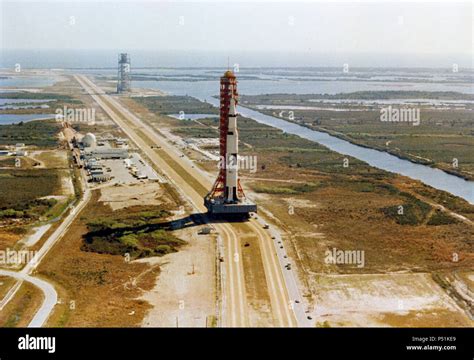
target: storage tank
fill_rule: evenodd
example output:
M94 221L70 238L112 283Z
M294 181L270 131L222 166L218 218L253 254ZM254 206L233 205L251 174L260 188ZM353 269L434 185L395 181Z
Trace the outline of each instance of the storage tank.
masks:
M85 147L96 147L96 143L97 143L95 134L89 133L82 138L82 143L84 146Z

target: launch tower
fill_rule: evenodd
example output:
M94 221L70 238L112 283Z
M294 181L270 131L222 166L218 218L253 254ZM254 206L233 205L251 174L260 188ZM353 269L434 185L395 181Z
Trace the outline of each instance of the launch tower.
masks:
M131 92L131 82L130 65L131 67L130 60L130 56L126 53L121 53L118 57L118 74L117 93L127 92Z

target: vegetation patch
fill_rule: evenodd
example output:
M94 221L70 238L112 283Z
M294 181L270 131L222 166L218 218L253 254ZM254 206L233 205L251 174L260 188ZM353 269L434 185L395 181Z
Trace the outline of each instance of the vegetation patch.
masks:
M433 213L433 214L427 223L427 225L437 226L442 225L447 225L451 224L458 223L458 220L438 209Z
M57 135L61 128L61 124L53 120L41 120L37 121L34 121L9 125L0 125L0 145L13 145L17 143L23 143L28 146L36 146L44 148L51 148L56 147L58 142Z
M60 176L55 170L37 169L35 170L0 170L0 202L0 221L16 218L35 220L44 215L54 207L58 202L55 198L43 198L55 193L60 186Z
M176 237L171 232L173 223L164 221L170 214L168 211L162 210L156 211L146 211L133 214L128 214L125 212L121 212L115 217L100 218L87 224L88 232L83 236L84 241L81 249L85 251L91 251L103 254L122 255L129 254L131 259L141 258L153 256L159 256L178 251L186 242Z
M253 185L253 190L258 193L277 194L282 194L293 195L306 193L311 192L317 189L321 185L316 183L308 183L306 184L302 184L283 187L279 186Z
M152 112L162 114L177 114L181 111L190 114L218 114L218 109L211 104L203 102L189 96L152 96L148 97L136 97L134 100L146 107Z
M423 202L413 197L410 202L402 204L402 205L386 207L382 209L383 213L388 217L392 219L397 223L401 225L410 225L414 226L423 224L426 219L432 208L430 205Z

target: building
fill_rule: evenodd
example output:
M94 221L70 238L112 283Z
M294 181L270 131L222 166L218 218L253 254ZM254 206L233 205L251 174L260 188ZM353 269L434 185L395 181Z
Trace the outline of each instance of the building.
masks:
M97 145L97 140L95 135L91 133L88 133L83 137L81 141L84 147L96 147Z
M92 148L94 149L85 150L84 153L84 159L88 160L92 158L99 159L127 159L129 156L128 151L127 149L117 148Z
M91 163L93 164L88 164L87 167L89 169L92 171L94 170L98 170L102 169L102 165L95 163Z
M114 140L116 141L115 142L117 146L121 146L129 144L128 143L127 139L122 138L118 138Z
M94 182L104 182L110 180L110 176L109 175L101 174L95 174L91 176L91 180Z
M98 169L90 170L90 173L92 176L97 175L103 175L104 173L103 169L101 168L102 169Z
M148 177L147 175L140 171L137 171L136 174L137 179L147 179Z

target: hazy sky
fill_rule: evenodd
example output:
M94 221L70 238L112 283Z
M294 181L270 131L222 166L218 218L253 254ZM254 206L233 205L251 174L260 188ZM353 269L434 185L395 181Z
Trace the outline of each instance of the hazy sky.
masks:
M320 53L333 52L356 53L372 52L400 54L407 53L453 53L472 54L472 3L395 3L296 3L292 2L264 3L245 2L233 3L191 2L122 2L114 1L100 2L10 2L0 0L1 22L1 48L6 49L117 49L201 50L274 51Z

